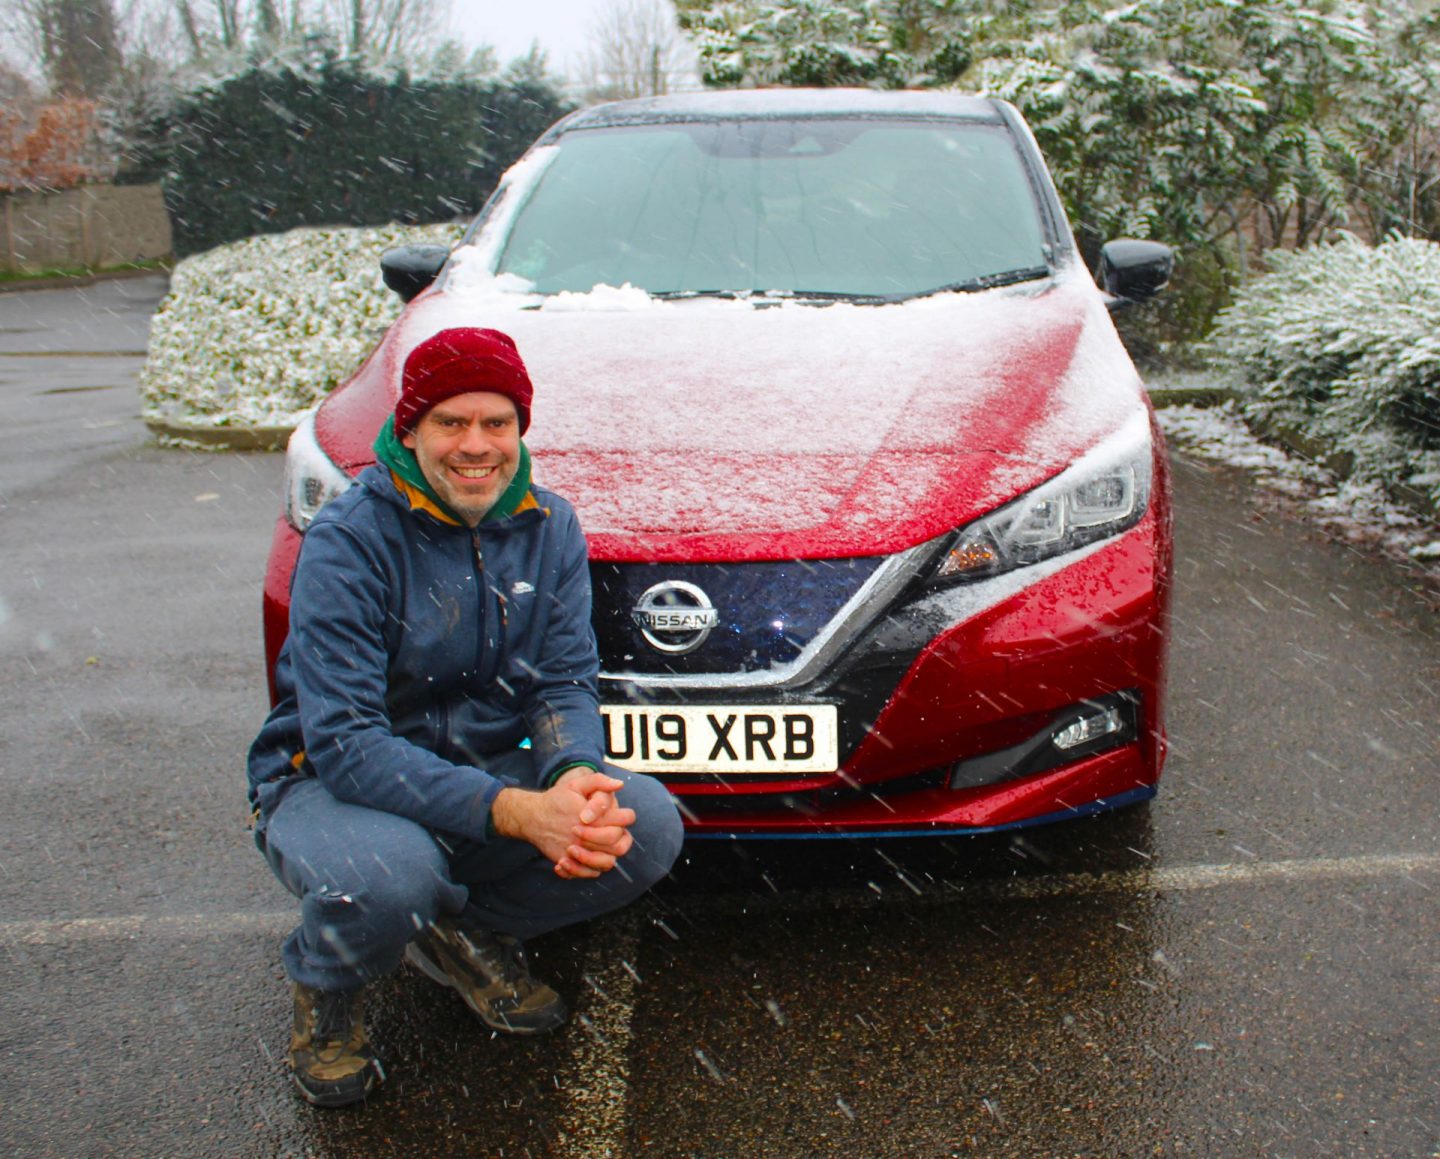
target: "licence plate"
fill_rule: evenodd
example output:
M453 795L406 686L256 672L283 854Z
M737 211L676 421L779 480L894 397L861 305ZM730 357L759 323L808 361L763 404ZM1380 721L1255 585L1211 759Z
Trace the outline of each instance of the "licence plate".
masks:
M838 712L834 705L738 706L643 706L601 705L608 761L629 770L650 773L774 774L832 772L838 768Z

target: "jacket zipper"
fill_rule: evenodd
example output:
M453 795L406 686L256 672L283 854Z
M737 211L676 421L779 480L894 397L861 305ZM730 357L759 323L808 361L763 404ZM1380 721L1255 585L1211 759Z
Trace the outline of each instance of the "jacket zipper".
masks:
M480 654L477 658L476 668L482 689L493 683L498 672L500 655L508 619L508 611L504 594L487 583L479 529L472 529L471 534L474 549L481 606L481 634L478 643ZM495 598L493 613L490 598L492 591Z
M442 759L451 760L451 712L449 700L438 702L436 707L437 717L437 739L436 752Z

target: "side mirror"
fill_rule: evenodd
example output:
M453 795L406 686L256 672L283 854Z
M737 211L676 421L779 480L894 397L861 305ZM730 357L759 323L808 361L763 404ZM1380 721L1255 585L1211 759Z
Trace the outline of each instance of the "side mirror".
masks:
M1111 296L1110 307L1114 308L1149 300L1162 291L1168 282L1173 271L1174 253L1171 247L1157 242L1134 239L1115 239L1101 247L1098 279L1102 288Z
M447 247L436 245L404 245L387 250L381 255L380 263L385 284L407 304L434 282L450 253Z

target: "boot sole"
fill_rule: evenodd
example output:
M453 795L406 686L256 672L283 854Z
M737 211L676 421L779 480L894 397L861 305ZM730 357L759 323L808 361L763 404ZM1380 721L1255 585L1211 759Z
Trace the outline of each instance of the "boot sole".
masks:
M291 1079L303 1099L312 1106L328 1109L340 1108L364 1101L379 1084L379 1075L373 1063L365 1069L363 1083L360 1089L338 1087L338 1084L325 1084L326 1089L311 1089L297 1072L291 1071Z

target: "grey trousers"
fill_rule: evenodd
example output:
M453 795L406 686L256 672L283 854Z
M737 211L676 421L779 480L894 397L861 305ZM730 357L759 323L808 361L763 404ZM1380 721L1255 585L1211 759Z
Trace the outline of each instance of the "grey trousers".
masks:
M285 970L294 981L323 990L352 990L397 968L409 941L436 917L450 916L472 926L526 938L613 911L636 899L667 873L680 851L684 830L669 790L651 777L607 766L604 772L625 782L618 801L637 812L633 847L612 870L595 879L567 880L555 875L552 864L527 842L500 837L481 842L430 829L406 818L338 800L313 778L293 785L266 818L260 844L274 873L301 902L301 922L282 947ZM487 762L487 770L527 786L535 781L530 752L518 750Z

